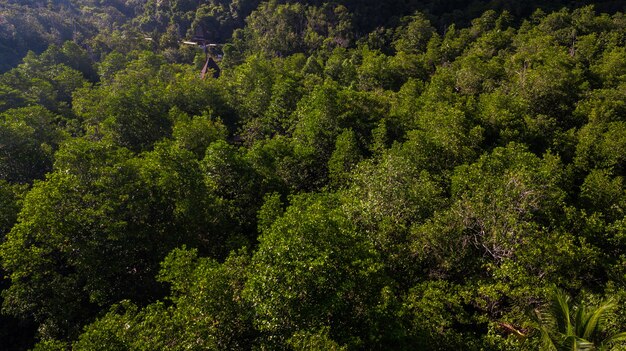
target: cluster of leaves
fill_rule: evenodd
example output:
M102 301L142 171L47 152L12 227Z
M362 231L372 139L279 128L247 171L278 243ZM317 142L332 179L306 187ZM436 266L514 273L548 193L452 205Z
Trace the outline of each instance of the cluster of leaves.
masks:
M522 21L505 12L486 11L465 28L451 24L443 32L420 11L401 18L412 4L404 1L392 15L384 12L377 2L357 2L146 1L143 14L132 20L146 31L166 31L154 40L163 54L140 50L145 41L123 45L105 28L89 42L95 56L73 42L50 46L39 54L31 53L0 77L0 259L5 278L2 282L2 345L43 350L324 349L523 350L576 345L609 349L624 347L620 327L626 324L626 311L619 308L626 298L626 166L626 15L597 14L592 7L546 13L540 10ZM230 35L219 78L200 80L195 66L171 62L189 53L176 44L178 39L199 29L206 35ZM570 318L566 296L557 292L555 314L546 314L554 284L586 301L574 308L580 316ZM99 11L114 2L52 1L50 6ZM119 1L116 9L127 16L144 4L139 1ZM26 335L11 335L6 329L22 323ZM369 17L379 27L367 28L363 21Z

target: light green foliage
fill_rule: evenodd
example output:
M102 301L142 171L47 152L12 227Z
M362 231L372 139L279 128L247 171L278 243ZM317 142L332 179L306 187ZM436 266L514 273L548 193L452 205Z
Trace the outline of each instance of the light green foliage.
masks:
M505 145L509 142L522 139L523 141L525 129L524 119L527 108L525 102L518 97L504 94L500 91L496 91L492 93L482 94L479 101L480 117L483 126L485 126L485 132L487 141Z
M98 66L98 71L101 81L108 81L112 79L116 73L124 69L124 68L127 63L127 58L119 52L112 52L102 59Z
M518 35L513 45L517 46L515 54L505 63L505 68L513 89L517 91L527 101L532 112L536 114L544 114L550 116L558 116L569 111L579 92L580 76L581 72L574 66L573 60L564 47L555 45L551 36L537 36L534 32L523 35Z
M466 239L480 251L484 252L486 256L498 262L513 257L518 249L518 245L531 244L532 239L525 237L535 235L541 236L541 226L548 226L559 210L559 205L563 202L564 193L559 186L562 166L557 158L549 154L542 160L515 144L511 144L504 148L497 148L489 155L481 157L474 165L458 167L452 179L452 197L458 202L452 208L465 230Z
M24 201L24 206L20 215L19 224L14 227L2 247L2 262L13 283L5 295L4 311L17 315L33 314L36 320L44 325L42 334L49 337L71 328L77 319L83 318L90 299L94 302L104 302L117 287L107 280L112 276L105 271L95 272L99 269L110 270L116 276L120 273L117 269L127 270L122 260L117 268L112 263L116 262L113 253L124 255L114 240L125 225L122 218L112 214L116 211L110 202L134 185L130 181L128 169L111 167L125 154L99 145L89 150L87 145L74 143L73 152L65 151L65 157L57 159L57 168L62 171L49 176L45 182L37 182ZM103 242L92 238L96 234L111 239L107 249ZM103 190L112 184L114 178L118 182L115 187L118 194ZM90 161L81 157L80 152L89 153ZM85 282L81 282L80 275L92 278ZM89 285L86 297L80 292ZM87 200L92 206L77 205ZM91 182L100 178L99 186ZM125 247L121 239L116 242ZM74 272L69 267L78 268ZM81 255L71 253L80 251ZM130 279L133 274L128 272Z
M286 56L303 50L303 41L306 29L306 6L299 3L287 4L280 4L276 1L262 3L251 15L247 20L248 24L247 28L252 32L254 46L253 51L258 52L262 52L268 55L282 55Z
M337 187L345 185L349 178L351 172L360 160L362 157L353 131L347 130L338 136L335 144L335 148L329 160L328 166L330 182Z
M52 111L70 117L69 105L71 101L73 91L84 86L86 81L82 73L68 66L70 61L64 58L54 57L54 53L59 51L53 46L40 56L30 52L23 58L23 62L15 68L0 76L0 84L10 87L19 91L25 105L39 104ZM8 107L23 107L18 104Z
M430 97L424 95L435 94L435 91L428 91L421 97L425 101L421 104L417 101L416 105L410 107L406 113L410 113L413 119L410 123L415 129L407 131L406 142L402 144L400 152L419 168L431 171L440 176L448 176L452 168L469 161L475 157L476 150L483 138L482 133L483 129L479 126L469 128L468 121L464 112L460 109L442 102L431 103Z
M273 68L267 60L257 56L252 56L247 59L246 63L239 65L236 69L232 71L232 77L229 77L230 85L233 90L230 96L233 101L231 103L236 109L241 119L245 121L262 116L267 109L270 103L274 76Z
M294 55L284 60L274 59L270 61L254 55L237 68L228 79L229 86L232 90L231 101L242 118L242 137L249 143L278 134L286 134L290 132L294 123L291 116L303 94L302 79L301 71L306 63L303 55Z
M39 61L49 65L54 65L63 64L81 73L87 79L91 81L96 80L96 73L94 69L92 61L89 57L87 52L73 41L67 41L60 47L52 45L39 57ZM30 63L25 60L26 65ZM29 67L30 69L34 69L36 67Z
M329 78L346 86L348 86L355 80L356 72L355 62L353 62L350 56L351 52L343 48L335 48L326 61L324 68L324 76Z
M378 93L360 92L339 87L334 83L329 83L315 88L311 93L303 98L292 116L295 122L291 144L293 152L289 159L285 158L281 161L294 165L288 167L294 171L293 166L300 168L300 184L307 189L321 188L328 180L328 163L332 155L336 140L343 131L350 129L354 132L354 136L358 145L367 145L371 139L371 131L382 116L388 110L388 106Z
M247 19L246 30L248 50L257 53L262 53L266 56L287 56L294 53L312 51L322 48L327 50L336 47L348 47L353 37L351 15L346 7L339 4L327 3L319 7L310 6L298 2L282 4L277 1L261 2L258 7Z
M267 194L264 198L264 202L262 206L258 212L258 222L259 232L262 233L269 231L273 223L284 213L283 204L278 193Z
M45 340L47 341L42 341L36 344L34 348L32 349L35 351L64 351L68 349L68 344L64 342L56 340ZM116 350L113 347L112 350Z
M263 125L268 129L264 131L264 135L285 134L293 128L293 122L291 119L291 115L296 108L298 101L302 98L303 90L298 81L289 77L279 77L279 81L272 87L272 98L265 115L267 122L263 121Z
M610 217L620 218L624 214L626 197L623 184L623 177L618 177L612 178L609 172L605 170L593 170L585 179L581 187L580 197L585 207L593 211L601 212Z
M404 78L402 69L411 70L411 67L397 67L400 63L400 59L393 61L391 57L366 49L359 53L358 60L360 64L356 69L356 85L359 90L367 91L381 89L394 90L398 90ZM405 64L411 65L410 61ZM417 70L415 67L413 70Z
M274 138L264 141L258 142L248 150L246 157L250 164L261 177L261 184L270 191L277 191L285 194L290 193L296 193L301 191L320 188L325 180L320 176L325 174L323 169L319 169L315 149L308 147L297 147L292 139L282 136L275 136Z
M396 35L398 38L394 41L394 46L397 51L401 51L409 53L419 53L424 51L428 42L434 33L435 31L430 22L423 14L418 12L415 15L408 18L406 26L400 27L397 31Z
M389 108L383 94L363 92L342 88L332 82L316 88L312 93L301 100L294 114L297 121L293 135L295 141L301 145L316 148L320 154L320 159L329 159L337 136L345 129L352 129L357 140L362 143L367 143L371 136L371 130L375 128L378 122L385 114Z
M2 96L2 100L0 100L0 111L4 111L11 108L16 108L20 106L23 106L27 103L28 99L23 92L7 83L0 83L0 93Z
M208 146L213 142L226 139L228 132L221 120L213 118L207 113L199 116L190 117L186 114L182 112L176 113L178 111L171 111L169 115L176 114L172 136L181 147L194 153L199 158L203 157Z
M621 174L624 170L624 153L626 150L626 122L620 120L619 122L601 123L590 123L584 126L579 132L579 141L576 147L576 157L574 161L575 165L584 171L588 171L594 168L606 168L611 169L617 174Z
M445 203L442 189L428 172L420 169L413 164L396 149L392 149L387 153L382 155L378 163L364 161L354 170L351 185L345 195L347 200L344 206L348 215L365 233L381 254L388 274L399 282L411 282L422 273L410 248L409 228L426 220Z
M204 158L201 162L201 167L204 177L205 184L210 195L215 197L220 213L214 214L216 221L222 225L222 229L230 235L226 246L222 248L224 254L241 246L246 246L254 241L257 225L257 212L261 207L264 194L272 191L272 184L267 184L243 151L223 141L218 141L209 145Z
M393 149L383 155L378 163L363 162L356 169L352 178L352 186L349 190L349 198L356 200L354 204L356 206L355 215L367 228L373 225L394 225L402 227L410 223L418 223L426 219L443 204L442 190L427 171L421 170L413 164L397 149ZM399 235L392 230L387 234ZM399 227L394 231L400 231Z
M192 116L200 115L212 111L228 123L229 111L223 104L222 89L212 80L204 81L197 79L196 74L189 71L183 71L178 67L167 65L161 57L149 52L140 52L135 60L129 62L124 69L116 71L120 68L107 68L117 73L109 72L112 77L99 86L81 89L74 94L73 109L75 114L82 118L88 134L93 138L106 139L135 151L150 150L154 143L172 134L172 122L169 113L173 107Z
M455 87L461 94L478 94L491 91L498 86L504 74L502 67L502 63L500 58L496 58L492 59L483 53L466 56L454 62L460 66L456 72L456 81ZM488 57L480 57L481 54Z
M301 331L296 333L287 341L293 350L316 350L343 351L348 349L347 346L341 346L334 341L328 336L329 328L322 327L318 330L308 331Z
M626 50L622 47L616 47L609 51L605 51L602 58L595 65L591 67L592 71L598 75L606 87L607 86L613 86L625 81L626 77L626 59L625 61Z
M165 103L171 108L176 108L192 116L198 116L209 113L213 117L221 119L225 125L232 129L234 125L232 107L227 105L226 100L226 92L222 82L212 79L202 80L198 79L198 72L189 69L179 70L178 67L167 66L162 68L168 75L167 70L174 69L175 79L168 79L167 76L163 78L167 83L164 94L158 102Z
M588 92L586 99L582 100L577 104L577 108L574 114L595 124L602 123L607 123L622 120L626 109L626 85L622 84L621 86L614 89L599 89Z
M136 151L146 150L155 142L170 133L171 123L167 117L169 107L163 99L167 81L172 78L170 70L160 70L163 63L162 58L150 53L144 53L139 59L130 63L125 70L115 75L115 79L108 83L97 88L85 88L76 93L73 107L76 114L81 117L88 128L88 133L97 138L105 138Z
M364 341L385 331L374 328L376 310L372 308L378 304L384 281L378 256L373 246L345 216L339 207L338 198L330 195L292 197L290 206L282 217L276 220L272 227L259 238L260 244L252 259L251 271L254 272L246 284L245 296L255 308L255 324L259 330L269 332L285 341L299 330L315 329L330 326L331 337L341 343L360 336ZM358 342L358 338L351 341Z
M250 262L249 256L245 251L231 254L222 265L203 258L196 259L188 252L178 250L172 252L163 263L159 279L171 284L173 293L172 299L177 309L172 318L182 325L186 324L189 319L197 321L193 327L183 329L182 339L187 343L192 345L203 341L216 350L228 349L233 350L247 349L254 339L255 333L252 327L252 319L251 308L242 296L246 276ZM188 349L188 345L180 348Z
M294 117L297 118L297 124L294 131L294 139L302 146L314 148L321 152L318 157L323 160L328 159L332 151L332 146L336 138L340 131L342 121L341 116L345 100L340 100L339 96L341 89L334 84L329 84L323 86L317 87L310 95L303 98L300 102Z

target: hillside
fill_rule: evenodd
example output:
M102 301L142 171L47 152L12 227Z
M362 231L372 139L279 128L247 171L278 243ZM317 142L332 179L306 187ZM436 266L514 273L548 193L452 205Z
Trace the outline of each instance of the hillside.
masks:
M356 1L97 0L5 1L0 1L0 243L1 282L0 348L10 350L527 350L587 349L620 350L626 348L626 92L626 7L623 2L455 1ZM199 47L182 43L200 38L218 45L207 49L221 70L200 78L206 55Z

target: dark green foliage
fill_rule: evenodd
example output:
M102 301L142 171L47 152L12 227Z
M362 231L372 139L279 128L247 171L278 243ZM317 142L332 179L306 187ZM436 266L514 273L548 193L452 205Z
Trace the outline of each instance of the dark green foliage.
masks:
M5 235L8 233L15 223L20 209L20 198L22 194L23 188L12 184L4 180L0 180L0 207L1 211L0 222L0 237L4 239Z
M0 114L0 179L11 182L22 183L31 182L35 179L40 179L52 169L53 155L59 144L66 136L56 123L59 117L42 107L37 106L11 109Z
M205 252L220 253L226 239L219 223L227 218L218 215L220 205L208 194L199 165L194 155L173 145L160 145L153 151L135 159L129 151L107 144L77 140L67 144L57 153L54 172L48 175L46 181L37 183L26 197L19 221L2 247L3 262L13 283L6 293L6 311L16 315L34 315L36 320L46 327L42 333L47 336L74 334L77 322L92 318L94 306L106 306L126 297L144 303L160 295L163 289L154 279L157 265L169 250L181 244L192 244Z
M267 189L262 185L262 179L245 156L242 151L223 141L216 141L208 146L204 159L200 162L200 166L204 176L205 185L210 194L216 197L218 202L225 212L220 214L221 218L228 226L225 230L232 236L231 240L239 240L231 243L232 247L224 247L224 253L236 248L254 241L256 237L256 214L261 205L264 193Z
M192 350L525 350L570 348L616 350L624 348L626 285L626 89L626 19L621 2L587 3L523 1L453 1L123 0L0 0L0 175L1 348L48 350ZM225 45L208 47L221 69L220 76L198 77L206 56L198 47L181 43L197 37ZM554 285L582 301L568 306L565 295L559 292L549 314Z
M244 253L230 255L224 264L219 264L212 259L198 258L194 250L176 249L163 262L159 279L170 284L172 290L171 305L159 302L142 309L127 301L113 307L110 312L91 325L73 345L73 349L78 350L104 349L111 350L144 349L153 350L164 349L177 350L194 349L217 350L247 350L253 344L256 334L253 330L249 305L241 297L245 275L249 263L249 257Z

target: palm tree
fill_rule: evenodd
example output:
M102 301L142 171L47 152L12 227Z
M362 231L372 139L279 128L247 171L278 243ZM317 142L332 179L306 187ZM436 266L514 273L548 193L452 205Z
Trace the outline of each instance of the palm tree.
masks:
M597 306L587 306L583 303L576 305L572 304L568 295L560 289L555 288L552 294L550 303L547 309L535 311L540 325L541 337L541 349L548 351L585 351L589 350L600 351L610 350L613 345L617 342L626 340L626 331L607 336L602 325L609 311L616 307L616 303L610 299L601 303Z

